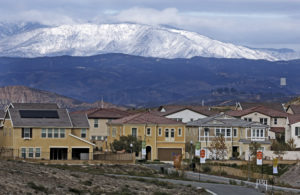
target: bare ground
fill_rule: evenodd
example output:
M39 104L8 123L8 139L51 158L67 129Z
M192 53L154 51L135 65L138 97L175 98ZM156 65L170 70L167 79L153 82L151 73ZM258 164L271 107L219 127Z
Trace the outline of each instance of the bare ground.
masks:
M300 188L300 165L298 162L297 164L289 168L289 170L284 173L284 174L280 176L279 181L279 182L283 182L282 183L290 185L290 186Z
M191 187L173 184L156 180L140 180L140 181L127 178L116 177L104 175L106 173L141 175L153 175L158 174L154 171L140 165L117 165L77 166L59 165L55 166L51 165L36 164L19 161L14 161L0 160L0 194L125 194L123 195L132 194L187 194L191 195L196 194L201 194L197 190Z

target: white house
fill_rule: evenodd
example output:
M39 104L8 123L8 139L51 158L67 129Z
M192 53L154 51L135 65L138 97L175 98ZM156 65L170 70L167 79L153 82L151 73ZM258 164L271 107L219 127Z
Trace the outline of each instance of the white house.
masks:
M296 146L296 148L300 148L300 115L289 115L287 121L287 125L285 133L285 140L286 142L291 139L294 139Z

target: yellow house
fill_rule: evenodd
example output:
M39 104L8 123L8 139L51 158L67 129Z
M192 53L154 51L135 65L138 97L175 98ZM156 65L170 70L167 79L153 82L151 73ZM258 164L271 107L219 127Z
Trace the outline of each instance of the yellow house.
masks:
M2 127L0 129L0 147L13 150L14 157L21 158L43 159L58 160L80 159L82 160L93 159L93 150L94 144L88 141L89 135L89 125L86 115L78 114L69 114L68 110L58 108L57 104L27 103L14 103L9 105L6 111Z
M128 116L120 119L114 120L108 123L108 131L109 129L108 143L109 145L115 140L120 138L120 136L127 136L129 135L136 136L138 139L146 142L146 156L147 160L153 160L158 159L162 161L172 161L174 155L180 154L185 158L185 126L182 122L178 122L174 120L163 117L148 112L146 113L141 113Z

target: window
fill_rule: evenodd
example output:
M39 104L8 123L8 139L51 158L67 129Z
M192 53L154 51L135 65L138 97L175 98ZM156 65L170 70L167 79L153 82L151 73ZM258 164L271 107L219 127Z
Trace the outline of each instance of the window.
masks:
M146 130L146 134L147 136L151 136L151 128L147 128Z
M209 128L205 128L204 131L204 136L207 137L209 136Z
M263 129L259 130L261 131L261 135L259 136L264 137L264 133Z
M250 122L252 122L252 118L245 117L244 120Z
M227 129L226 134L226 136L231 137L231 129Z
M42 155L41 154L40 148L35 148L35 157L38 158Z
M260 118L260 123L266 125L267 125L267 118Z
M44 138L48 137L47 136L47 132L46 129L42 129L41 133L41 137Z
M165 137L168 138L169 136L169 129L165 129Z
M91 136L91 140L96 140L96 136Z
M21 156L22 158L26 158L26 148L21 148Z
M99 136L97 136L97 140L103 140L104 138L105 137Z
M53 132L51 128L49 129L48 130L48 138L52 138L52 132Z
M116 137L116 128L113 128L112 131L112 137Z
M274 124L277 125L277 118L274 118Z
M60 138L65 138L65 129L60 129Z
M180 128L178 128L178 136L182 136L182 129Z
M300 134L300 127L295 127L295 136L299 136Z
M33 151L34 149L33 148L29 148L28 156L29 158L33 158Z
M171 138L174 138L175 132L175 130L173 129L171 129Z
M22 138L32 138L32 129L30 128L22 128Z
M86 133L87 133L85 128L82 128L81 131L81 138L86 138Z
M161 136L162 134L162 129L160 127L158 130L158 135Z
M133 137L137 137L137 128L132 128L132 135Z
M236 137L237 137L237 129L233 129L233 136Z
M221 136L219 135L225 136L225 129L216 129L216 136Z
M98 119L94 119L94 128L98 128Z
M54 130L54 138L58 138L59 136L59 131L56 127Z

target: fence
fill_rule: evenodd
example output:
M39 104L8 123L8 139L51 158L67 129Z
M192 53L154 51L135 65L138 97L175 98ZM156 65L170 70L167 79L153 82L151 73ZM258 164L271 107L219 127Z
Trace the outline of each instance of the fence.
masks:
M103 154L94 154L94 160L112 161L135 161L135 156L133 152L133 154L131 153L118 154L112 153L105 153Z
M14 154L14 150L13 149L1 148L0 149L0 158L12 158Z

